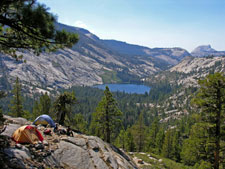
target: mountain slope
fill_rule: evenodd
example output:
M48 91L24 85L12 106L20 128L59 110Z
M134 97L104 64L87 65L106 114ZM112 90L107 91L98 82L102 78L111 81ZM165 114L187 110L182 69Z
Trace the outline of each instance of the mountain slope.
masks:
M113 49L112 46L108 45L106 41L100 39L95 35L84 29L65 25L57 23L56 25L57 29L64 29L70 32L78 33L80 37L79 42L70 49L60 50L54 53L43 53L39 56L35 56L31 53L22 53L27 63L17 62L8 56L1 54L0 59L0 77L7 77L10 81L18 76L23 82L40 86L61 87L66 88L75 85L91 85L104 83L129 82L137 82L141 79L147 77L156 72L158 72L176 63L184 57L185 50L174 48L169 49L167 48L149 49L151 51L145 51L146 55L138 55L137 52L131 55L123 53L121 50ZM132 48L131 52L136 50L140 52L140 49L148 49L144 47L139 48L135 45L126 44ZM103 78L108 76L107 80Z
M150 92L151 97L151 91L155 91L154 86L159 94L161 91L160 97L161 97L159 102L153 104L157 109L161 118L161 122L171 122L175 119L178 119L189 114L193 111L190 102L195 92L198 88L198 80L202 79L210 73L221 72L225 73L225 57L203 57L199 58L191 57L187 57L175 66L168 70L159 73L146 79L146 83L153 87ZM168 91L164 91L164 89L171 89Z
M215 56L223 56L225 55L225 51L217 51L210 46L212 45L201 45L203 46L199 46L192 51L191 54L193 56L197 57L212 56L212 55Z
M119 52L119 53L131 56L141 56L150 57L150 56L155 58L162 62L164 62L170 65L174 65L178 63L185 57L190 55L187 51L181 48L150 48L137 45L129 44L128 43L114 40L103 40L104 43L110 48Z

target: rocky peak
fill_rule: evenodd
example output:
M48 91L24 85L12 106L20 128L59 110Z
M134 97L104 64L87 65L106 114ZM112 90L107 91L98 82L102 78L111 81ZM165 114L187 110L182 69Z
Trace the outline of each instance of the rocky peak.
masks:
M217 51L210 46L212 45L202 45L200 46L199 46L192 51L192 52L196 53L197 52L212 52Z
M199 57L210 56L208 55L221 56L225 54L225 52L223 51L217 51L210 46L212 45L202 45L200 46L199 46L192 51L191 54L192 56Z

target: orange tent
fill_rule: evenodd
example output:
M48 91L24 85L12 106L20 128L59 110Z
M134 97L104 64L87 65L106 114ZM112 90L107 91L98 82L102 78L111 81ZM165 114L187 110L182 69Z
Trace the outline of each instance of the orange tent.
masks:
M39 131L34 127L29 125L25 125L27 126L23 126L17 129L14 133L12 137L15 142L20 143L31 143L33 144L39 141L43 141L43 137Z

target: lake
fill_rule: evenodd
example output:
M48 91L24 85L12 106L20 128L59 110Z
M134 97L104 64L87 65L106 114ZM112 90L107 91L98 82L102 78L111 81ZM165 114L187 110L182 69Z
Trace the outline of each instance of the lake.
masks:
M92 86L103 90L105 90L105 87L108 86L110 90L110 91L115 92L117 91L122 92L133 94L133 93L140 94L145 94L145 92L149 93L150 89L150 87L144 85L130 84L100 84L102 85L98 85Z

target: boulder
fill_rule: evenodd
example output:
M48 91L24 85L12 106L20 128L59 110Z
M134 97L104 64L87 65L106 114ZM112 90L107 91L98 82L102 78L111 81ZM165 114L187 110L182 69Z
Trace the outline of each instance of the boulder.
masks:
M12 158L15 158L19 160L30 159L31 159L31 155L29 151L29 149L24 146L23 145L21 149L13 148L6 148L4 149L4 153L8 156Z
M4 115L5 120L6 118L6 123L7 121L15 124L19 124L20 126L24 125L31 124L31 122L29 122L24 118L20 117L16 117L16 118L6 115Z
M90 169L95 169L95 167L89 155L88 151L87 151L80 147L74 144L68 142L62 141L60 141L59 145L59 149L55 150L50 157L46 157L46 159L45 160L48 165L53 166L51 165L58 166L59 165L66 168L77 169L75 168Z
M132 161L125 153L105 142L100 139L100 138L93 136L77 135L77 137L64 137L60 140L58 149L55 150L50 156L46 157L44 161L45 161L48 166L55 166L65 168L71 168L94 169L106 169L110 168L115 169L121 168L126 169L133 169L138 168Z
M22 126L18 124L8 124L6 127L5 131L2 133L0 134L6 136L11 137L16 130L20 127Z

